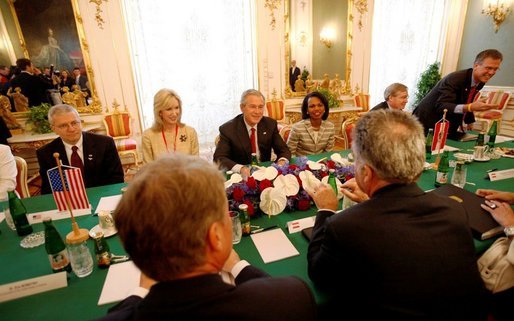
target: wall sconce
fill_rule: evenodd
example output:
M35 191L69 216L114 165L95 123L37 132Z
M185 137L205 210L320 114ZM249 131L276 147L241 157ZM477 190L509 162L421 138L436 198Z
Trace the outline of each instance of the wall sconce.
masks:
M482 14L488 15L492 17L495 28L495 33L499 32L498 31L500 26L506 18L511 11L511 0L484 0Z
M325 27L321 30L320 35L320 40L327 48L331 48L331 47L335 38L335 31L333 28Z

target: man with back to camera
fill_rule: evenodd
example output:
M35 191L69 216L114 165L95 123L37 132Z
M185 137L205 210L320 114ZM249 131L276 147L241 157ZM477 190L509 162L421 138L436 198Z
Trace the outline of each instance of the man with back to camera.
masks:
M355 161L355 178L343 184L341 191L348 197L359 203L341 212L336 212L339 203L333 189L322 184L311 195L316 204L318 211L307 255L309 276L316 286L332 295L323 312L347 316L347 320L485 320L485 289L477 267L474 244L467 220L467 214L461 204L449 198L425 192L417 186L416 182L422 172L425 160L423 127L411 114L395 110L379 110L364 114L357 123L353 133L352 151Z
M65 104L62 104L51 107L48 113L48 119L52 129L59 137L36 151L39 164L42 181L41 194L52 193L47 174L48 170L57 166L53 153L58 152L63 165L74 165L73 159L74 155L73 149L77 149L75 155L79 157L83 167L82 174L86 188L118 183L124 182L124 174L120 159L113 139L111 137L83 131L80 117L75 108Z
M169 154L146 165L134 176L114 213L117 230L125 249L142 273L141 287L150 289L147 295L132 295L110 310L109 314L98 320L266 320L273 321L292 320L299 321L316 320L316 303L308 285L298 278L289 276L273 278L261 270L240 259L232 244L232 224L228 212L228 203L225 192L224 177L214 164L195 156L182 154ZM221 270L231 274L235 280L235 285L225 283L220 275Z
M441 79L419 103L413 112L424 126L425 136L430 128L434 128L436 123L443 118L444 109L447 109L446 119L449 120L448 139L459 140L464 134L464 130L459 131L459 127L463 129L463 122L466 124L471 124L475 122L473 111L484 111L498 108L498 104L487 104L484 97L475 101L475 98L483 87L496 73L499 69L503 58L502 54L497 49L488 49L479 53L476 57L472 68L453 72Z
M250 169L247 165L251 163L252 153L256 153L259 161L266 162L271 160L271 150L273 150L277 156L277 163L283 165L291 158L291 154L285 142L279 134L277 123L274 119L263 116L265 105L265 99L260 91L253 89L247 89L241 96L240 108L242 113L219 127L220 139L216 146L213 158L215 163L225 170L231 170L237 173L241 173L244 178L250 176ZM252 145L252 131L254 140Z
M21 58L16 61L17 67L22 71L12 79L10 86L13 92L16 87L21 87L21 93L28 98L29 107L38 106L44 103L49 103L46 91L48 89L52 89L56 83L46 79L38 68L34 67L31 61L25 58Z
M400 83L394 83L388 86L387 86L384 92L384 101L380 103L373 107L370 111L373 111L381 109L392 109L403 110L407 104L409 96L408 93L408 87Z

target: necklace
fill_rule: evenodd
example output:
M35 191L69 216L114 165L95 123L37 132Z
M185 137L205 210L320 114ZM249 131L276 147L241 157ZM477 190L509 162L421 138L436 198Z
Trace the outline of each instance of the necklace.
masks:
M176 125L175 128L175 134L173 147L173 151L176 152L176 148L178 133L178 125ZM167 141L165 135L164 129L161 130L163 140L167 151L169 154L169 151Z

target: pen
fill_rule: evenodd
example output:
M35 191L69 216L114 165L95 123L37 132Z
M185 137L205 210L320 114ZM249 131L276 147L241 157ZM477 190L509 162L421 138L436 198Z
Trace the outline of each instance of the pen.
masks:
M485 172L489 173L497 170L497 168L492 168L494 169L490 169Z
M278 226L276 225L272 225L274 226L270 226L265 228L261 228L251 231L251 234L259 233L265 231L276 228L278 228Z

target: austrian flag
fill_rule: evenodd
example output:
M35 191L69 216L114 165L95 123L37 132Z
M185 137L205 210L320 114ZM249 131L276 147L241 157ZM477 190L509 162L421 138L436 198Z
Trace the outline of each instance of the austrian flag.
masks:
M76 167L62 165L61 167L63 174L66 189L64 189L59 172L58 168L55 167L47 171L47 173L52 190L53 196L59 211L66 211L67 209L65 191L66 190L68 191L72 210L81 209L87 209L91 207L89 203L80 169Z

